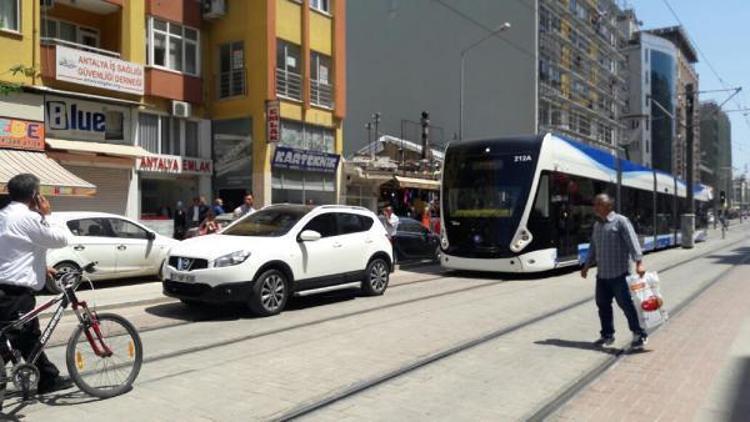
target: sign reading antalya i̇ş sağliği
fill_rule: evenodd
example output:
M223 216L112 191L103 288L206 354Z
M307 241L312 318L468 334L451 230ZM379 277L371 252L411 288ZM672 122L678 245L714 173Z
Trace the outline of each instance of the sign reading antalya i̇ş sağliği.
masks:
M99 54L75 49L58 45L56 49L56 79L105 89L134 94L143 95L145 86L144 71L144 66Z

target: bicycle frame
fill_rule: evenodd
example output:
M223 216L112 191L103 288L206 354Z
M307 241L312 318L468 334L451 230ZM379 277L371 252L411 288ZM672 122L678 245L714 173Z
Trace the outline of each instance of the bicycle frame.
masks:
M46 346L52 334L56 328L66 308L72 304L72 308L84 330L85 335L96 355L102 357L108 357L112 355L112 351L103 341L99 325L94 314L90 312L85 301L79 301L73 288L69 287L64 289L63 294L46 302L25 314L0 331L0 338L4 339L9 350L14 350L6 334L11 330L20 328L34 319L42 312L59 302L58 306L43 332L39 342L35 347L26 362L34 364ZM13 363L17 364L17 357L12 354ZM89 328L93 328L95 339Z

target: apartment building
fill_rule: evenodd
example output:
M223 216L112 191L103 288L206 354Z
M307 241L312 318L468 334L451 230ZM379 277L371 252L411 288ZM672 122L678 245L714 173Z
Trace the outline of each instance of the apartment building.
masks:
M52 0L46 1L0 0L0 50L13 53L0 56L0 81L9 86L19 85L12 95L0 98L0 119L9 120L8 127L41 128L29 136L13 140L16 145L29 144L82 186L58 191L86 193L82 196L53 198L55 210L104 210L163 225L178 201L189 202L192 198L225 195L230 205L238 204L245 193L255 193L257 206L277 202L336 202L338 193L338 158L343 147L341 125L345 112L345 0L205 0Z
M592 144L616 150L622 127L619 120L625 101L624 89L627 73L624 55L617 51L625 39L617 20L621 10L614 0L539 0L450 2L425 0L395 1L354 1L348 6L349 80L349 112L346 124L347 142L352 148L363 145L368 133L364 128L373 113L381 112L381 132L397 135L401 132L402 119L416 120L422 110L429 111L432 124L442 127L447 141L459 139L460 93L464 91L463 138L477 138L551 131L575 137ZM506 21L511 28L497 32ZM465 76L461 81L462 62Z
M703 183L714 187L715 192L724 191L727 198L731 197L732 163L731 130L731 123L727 114L723 112L715 101L701 102L699 108L701 141L700 145L701 149L701 179Z

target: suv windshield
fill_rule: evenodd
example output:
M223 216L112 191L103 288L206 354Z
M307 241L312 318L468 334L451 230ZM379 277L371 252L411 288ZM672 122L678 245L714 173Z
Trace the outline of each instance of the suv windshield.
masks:
M305 206L279 206L258 211L243 218L220 233L225 235L242 236L275 237L282 236L288 232L300 219L312 209Z

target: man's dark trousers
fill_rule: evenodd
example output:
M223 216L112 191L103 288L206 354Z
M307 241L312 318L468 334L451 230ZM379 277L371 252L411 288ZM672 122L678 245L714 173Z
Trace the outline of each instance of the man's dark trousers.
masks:
M601 324L601 335L604 337L613 337L615 332L613 320L612 299L614 298L619 306L625 314L631 332L642 335L646 334L640 326L636 309L633 303L626 280L627 274L608 279L597 278L595 298Z
M34 309L36 302L33 292L29 289L12 286L0 286L0 327L5 327L7 323L16 320L22 315ZM18 330L10 330L8 336L14 348L20 351L24 359L29 359L32 352L39 343L41 332L39 322L36 318ZM39 386L49 385L55 381L59 374L58 368L48 360L46 354L42 351L35 364L40 372Z

